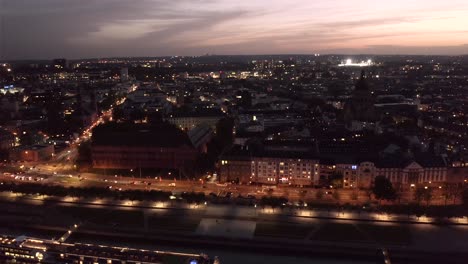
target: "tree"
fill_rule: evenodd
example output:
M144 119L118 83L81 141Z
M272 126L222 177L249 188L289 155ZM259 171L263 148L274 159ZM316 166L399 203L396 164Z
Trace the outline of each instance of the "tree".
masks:
M307 190L301 190L299 193L299 197L301 201L304 201L306 196L307 196Z
M369 202L372 200L372 196L373 190L371 189L366 189L365 192L367 199Z
M452 198L454 203L459 191L459 187L455 184L445 183L442 187L442 195L444 198L444 202L446 206L448 202Z
M458 197L461 197L463 191L463 187L461 185L457 184L445 183L442 187L442 195L444 196L445 200L445 206L449 200L453 200L452 201L454 204Z
M269 198L270 197L273 195L274 190L272 188L268 188L270 189L266 189L268 190L266 191Z
M433 197L433 192L432 188L426 188L425 186L423 198L426 202L428 206Z
M414 192L414 200L417 201L417 202L419 206L422 200L426 201L426 202L428 206L433 197L433 189L429 187L425 186L418 186Z
M339 199L340 201L340 193L336 190L335 190L332 195L333 198L338 201Z
M323 199L324 194L323 191L324 190L319 189L315 194L316 199L319 200Z
M414 199L417 203L419 206L422 200L423 200L424 194L424 188L422 187L417 187L414 192Z
M463 191L461 193L462 203L465 208L468 208L468 189L466 186Z
M334 173L330 175L329 180L329 185L333 186L335 188L342 188L343 186L343 174L339 172L334 172Z
M374 181L374 185L372 191L377 199L380 201L383 200L395 200L396 198L396 192L392 185L392 183L384 176L377 176Z

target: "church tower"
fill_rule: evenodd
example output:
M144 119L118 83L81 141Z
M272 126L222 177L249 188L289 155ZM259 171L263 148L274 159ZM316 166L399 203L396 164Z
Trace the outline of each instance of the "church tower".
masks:
M366 79L364 70L362 70L360 79L355 83L355 88L350 99L345 103L344 110L344 118L345 122L349 123L353 121L368 122L376 122L376 114L374 105L375 99L371 91L368 83Z

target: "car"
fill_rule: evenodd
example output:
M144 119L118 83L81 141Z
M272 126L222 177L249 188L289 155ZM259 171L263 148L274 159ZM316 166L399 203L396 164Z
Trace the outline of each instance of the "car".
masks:
M176 186L176 183L171 183L167 186L174 187Z

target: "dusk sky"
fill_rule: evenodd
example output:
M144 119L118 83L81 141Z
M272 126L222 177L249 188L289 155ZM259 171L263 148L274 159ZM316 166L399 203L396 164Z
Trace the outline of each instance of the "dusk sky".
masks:
M0 0L0 54L3 59L47 59L60 57L71 58L81 58L121 56L202 55L207 53L214 54L294 54L332 53L409 54L468 54L468 0L393 0L389 1L367 0Z

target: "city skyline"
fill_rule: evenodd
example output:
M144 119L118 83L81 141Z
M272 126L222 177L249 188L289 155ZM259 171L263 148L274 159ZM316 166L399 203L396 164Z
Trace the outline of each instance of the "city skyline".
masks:
M317 53L364 54L426 54L451 55L468 54L468 31L464 27L468 22L468 3L461 1L395 1L377 4L373 1L287 1L240 1L212 0L190 1L143 0L138 2L125 0L112 0L60 1L56 0L20 1L0 0L1 59L11 60L20 59L48 59L56 57L79 58L106 57L134 57L180 55L225 54L312 54Z

